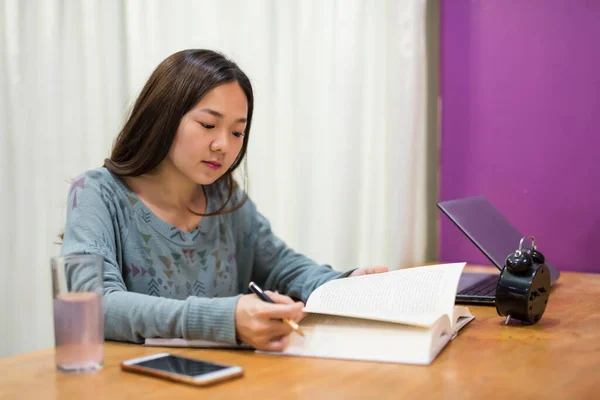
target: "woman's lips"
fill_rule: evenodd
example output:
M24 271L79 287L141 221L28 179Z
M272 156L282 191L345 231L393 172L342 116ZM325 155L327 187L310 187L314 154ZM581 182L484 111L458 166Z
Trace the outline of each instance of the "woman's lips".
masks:
M202 161L202 163L206 165L208 167L214 170L218 170L221 166L221 163L214 161Z

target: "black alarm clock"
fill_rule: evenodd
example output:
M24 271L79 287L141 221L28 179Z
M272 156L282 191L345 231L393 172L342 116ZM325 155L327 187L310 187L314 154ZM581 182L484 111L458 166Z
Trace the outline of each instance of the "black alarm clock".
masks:
M520 320L523 324L535 324L540 320L546 308L549 298L551 281L549 269L546 265L544 255L536 249L534 236L525 236L520 240L519 247L516 251L507 256L497 284L495 303L498 314L506 317L505 325L512 319ZM523 243L527 238L531 238L531 248L524 248Z

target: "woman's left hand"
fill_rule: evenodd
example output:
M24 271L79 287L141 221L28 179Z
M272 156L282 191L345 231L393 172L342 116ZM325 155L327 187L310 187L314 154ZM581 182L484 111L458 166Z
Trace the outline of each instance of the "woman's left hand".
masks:
M352 277L364 275L381 273L388 272L388 267L384 266L377 266L373 267L366 267L360 268L352 272L348 277Z

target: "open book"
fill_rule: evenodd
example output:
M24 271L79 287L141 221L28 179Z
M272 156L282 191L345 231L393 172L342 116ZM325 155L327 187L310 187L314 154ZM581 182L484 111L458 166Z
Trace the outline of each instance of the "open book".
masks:
M283 352L267 352L272 354L419 364L429 365L461 328L474 318L466 307L455 306L455 298L460 277L466 263L456 263L402 269L385 273L333 280L316 289L310 296L304 309L309 315L299 323L305 337L294 333L290 334L290 343ZM158 346L234 348L238 346L199 340L167 339L146 339L146 345Z
M305 309L309 314L300 324L305 336L294 334L290 336L290 343L283 352L273 354L378 361L429 365L461 328L474 318L466 307L454 306L459 279L466 263L459 263L409 268L383 273L329 281L314 291L308 299Z

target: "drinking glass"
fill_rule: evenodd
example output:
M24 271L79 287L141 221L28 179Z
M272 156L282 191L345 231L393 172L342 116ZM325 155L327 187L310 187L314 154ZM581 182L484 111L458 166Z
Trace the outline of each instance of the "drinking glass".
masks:
M84 373L97 371L103 367L104 320L102 297L103 293L103 257L98 255L83 255L79 254L51 258L51 274L52 278L55 343L55 359L58 370L70 373Z

